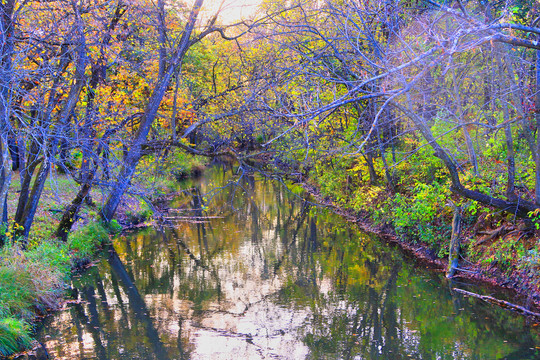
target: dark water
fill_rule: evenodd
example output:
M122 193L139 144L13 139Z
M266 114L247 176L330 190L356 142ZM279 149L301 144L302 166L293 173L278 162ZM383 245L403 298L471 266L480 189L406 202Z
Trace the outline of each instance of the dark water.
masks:
M360 231L338 216L303 202L279 182L244 176L235 186L228 186L232 173L214 167L200 180L183 183L184 188L192 188L189 194L174 201L173 208L183 209L168 214L175 225L132 232L115 240L113 248L105 252L97 266L72 281L74 302L47 320L39 336L54 359L540 359L540 335L535 325L508 311L453 293L450 288L457 286L484 293L490 290L447 282L441 275L414 264L399 251ZM206 218L195 221L186 218L202 214L197 210L205 200L207 205Z

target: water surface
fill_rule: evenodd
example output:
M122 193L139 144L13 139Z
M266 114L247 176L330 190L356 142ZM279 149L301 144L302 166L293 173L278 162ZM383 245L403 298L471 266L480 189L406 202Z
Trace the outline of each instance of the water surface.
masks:
M54 359L539 359L540 334L535 324L508 311L464 297L451 291L456 286L483 293L491 290L447 282L441 275L416 264L396 249L361 231L335 214L310 205L280 182L246 175L239 180L234 171L216 167L207 171L203 179L186 181L182 186L190 191L174 200L168 218L170 224L132 232L118 237L94 267L72 281L73 302L64 310L47 319L38 336Z

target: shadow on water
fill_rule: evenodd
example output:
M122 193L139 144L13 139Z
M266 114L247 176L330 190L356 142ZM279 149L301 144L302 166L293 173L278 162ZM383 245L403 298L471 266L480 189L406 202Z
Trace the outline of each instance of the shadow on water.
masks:
M303 202L280 182L244 175L238 180L233 169L215 167L207 172L205 178L183 182L187 195L174 200L170 223L127 234L115 240L113 247L104 252L99 264L72 281L73 304L48 319L38 336L55 359L390 359L539 359L540 334L528 320L503 310L454 293L451 289L456 286L437 274L414 265L397 250L360 231L337 216ZM475 292L489 291L481 288L473 288Z

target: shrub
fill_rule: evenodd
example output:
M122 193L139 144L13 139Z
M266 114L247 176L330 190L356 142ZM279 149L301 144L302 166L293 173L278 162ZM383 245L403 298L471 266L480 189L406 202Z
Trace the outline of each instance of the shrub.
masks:
M392 198L393 218L393 223L398 233L431 244L437 251L444 245L443 241L445 234L448 230L441 218L449 215L450 208L445 205L450 194L447 187L435 182L431 184L419 184L414 187L411 194L407 195L397 194Z
M122 231L122 227L115 218L108 223L104 223L103 225L108 232L108 233L112 234L116 234Z

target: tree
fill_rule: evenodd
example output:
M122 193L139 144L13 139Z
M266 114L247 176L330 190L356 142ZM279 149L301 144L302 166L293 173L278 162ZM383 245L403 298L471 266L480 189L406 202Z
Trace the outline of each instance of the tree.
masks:
M377 176L372 163L375 156L381 159L388 184L392 185L392 168L419 149L403 145L418 133L424 139L420 147L430 146L435 152L433 161L441 161L450 180L450 189L458 195L524 218L538 208L533 196L515 191L515 182L529 183L523 171L530 166L528 159L520 162L513 156L516 132L526 140L532 157L538 160L538 150L532 144L530 117L523 105L536 96L528 92L536 77L522 71L540 47L534 39L540 31L531 20L517 17L522 8L505 1L486 6L483 2L438 2L426 0L413 3L394 1L328 2L324 4L301 4L275 17L244 45L264 54L261 58L273 59L268 66L255 66L251 92L259 94L257 101L264 110L266 133L270 135L261 148L285 158L308 165L322 156L329 159L339 154L350 156L363 153L373 182ZM501 163L489 144L499 144L498 130L504 130L505 140L500 144L508 156L504 172L495 165ZM486 183L500 176L505 176L506 189L479 190L474 183L487 176ZM388 164L385 155L385 148L395 146L396 141L402 141L401 151L408 154ZM350 117L355 119L346 126L336 127L338 123ZM516 84L516 74L524 82L528 82L531 86ZM511 92L496 85L507 83ZM396 129L403 131L397 140ZM495 71L490 67L500 62ZM263 41L272 46L262 46Z

